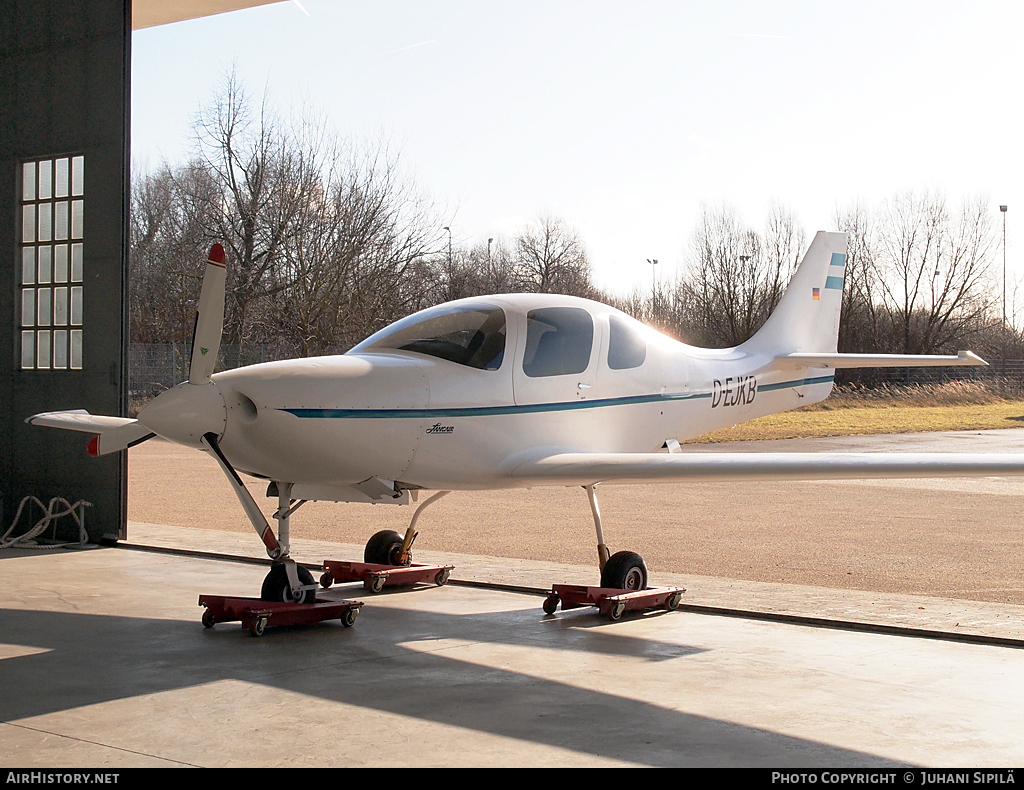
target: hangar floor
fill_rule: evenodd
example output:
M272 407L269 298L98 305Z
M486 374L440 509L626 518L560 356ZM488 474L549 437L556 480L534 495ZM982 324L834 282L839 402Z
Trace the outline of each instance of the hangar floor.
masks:
M373 596L355 585L336 585L327 594L366 602L352 629L330 621L315 626L271 629L257 639L234 623L202 628L197 594L255 594L266 570L258 565L123 547L80 551L6 551L0 557L3 608L0 612L0 764L13 767L252 766L745 766L775 767L1010 766L1024 762L1019 733L1024 731L1024 649L848 630L687 611L626 616L615 624L587 609L543 615L539 596L456 584ZM954 618L974 631L1019 637L1024 607L689 576L688 604L751 604L790 613L943 628ZM239 553L246 535L133 525L138 542L196 540L223 553ZM520 584L541 588L555 581L587 580L590 569L522 560L513 569ZM296 550L302 559L353 558L359 547L301 541ZM456 578L468 579L504 568L499 560L456 556Z
M651 582L686 586L685 611L633 615L613 624L589 609L543 615L540 595L552 582L593 583L594 569L579 564L422 550L416 559L452 561L457 567L448 587L373 595L353 585L336 585L327 594L366 602L353 629L334 621L308 627L270 629L258 640L234 623L203 629L198 594L255 595L266 570L258 564L167 552L182 546L238 557L260 556L253 533L131 522L128 542L114 549L0 552L0 595L0 764L15 767L248 766L758 766L766 767L1011 766L1024 762L1019 733L1024 731L1024 605L948 596L942 587L928 595L655 571ZM1018 504L1003 480L973 482L977 524L971 534L982 546L1013 533ZM359 544L296 538L293 551L301 562L360 558ZM973 575L963 581L965 588L992 589ZM953 481L943 491L968 495Z

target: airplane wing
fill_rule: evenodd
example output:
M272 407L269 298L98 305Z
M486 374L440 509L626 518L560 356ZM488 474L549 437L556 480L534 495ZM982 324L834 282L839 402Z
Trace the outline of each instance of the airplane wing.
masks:
M754 480L799 480L1014 476L1024 476L1024 454L908 453L689 453L559 453L520 462L512 469L511 476L526 486L587 485L602 483L711 482Z
M972 352L968 351L961 351L955 356L840 353L823 353L795 352L775 357L776 362L784 367L847 368L890 367L913 367L983 365L987 366L987 362Z
M93 415L83 409L35 414L25 420L28 424L78 431L95 435L88 447L89 454L93 456L104 455L122 450L153 437L154 433L134 419L99 415Z

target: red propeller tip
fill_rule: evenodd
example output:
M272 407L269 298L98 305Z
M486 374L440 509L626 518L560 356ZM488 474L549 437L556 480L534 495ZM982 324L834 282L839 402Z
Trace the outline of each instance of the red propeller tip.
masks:
M225 261L225 251L221 244L215 243L212 247L208 257L211 262L217 263L223 265Z

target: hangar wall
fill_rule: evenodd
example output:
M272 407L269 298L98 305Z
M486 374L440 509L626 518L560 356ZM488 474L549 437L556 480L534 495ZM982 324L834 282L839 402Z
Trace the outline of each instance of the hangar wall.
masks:
M85 512L90 540L125 538L127 470L126 452L98 459L86 456L89 435L29 426L23 420L34 412L81 407L95 414L126 415L127 279L129 168L131 0L5 0L0 8L0 239L6 240L0 260L0 535L6 530L23 495L87 500L94 505ZM57 538L77 540L77 526L62 518Z

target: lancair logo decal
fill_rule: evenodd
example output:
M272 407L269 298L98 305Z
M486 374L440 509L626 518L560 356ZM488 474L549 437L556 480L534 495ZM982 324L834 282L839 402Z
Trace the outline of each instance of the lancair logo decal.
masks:
M450 434L454 432L454 425L443 425L439 423L436 423L425 431L428 434Z

